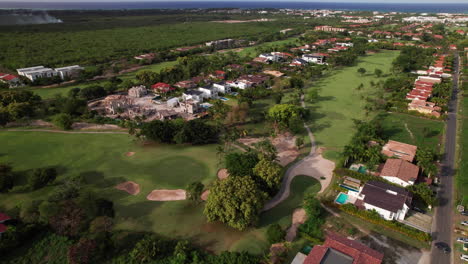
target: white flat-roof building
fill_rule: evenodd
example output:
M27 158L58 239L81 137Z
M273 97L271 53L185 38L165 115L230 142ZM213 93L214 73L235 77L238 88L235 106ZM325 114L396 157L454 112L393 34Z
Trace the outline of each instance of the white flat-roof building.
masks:
M53 69L49 68L45 68L44 66L36 66L34 67L33 67L17 69L18 74L22 76L24 76L32 81L33 81L39 78L48 78L52 77L56 75L56 73Z
M54 69L50 68L47 68L43 66L37 66L25 68L17 69L18 75L24 76L32 81L34 81L39 78L48 78L53 77L58 75L61 79L65 79L67 77L74 77L80 71L84 69L78 65L69 66Z
M59 76L63 79L64 79L68 77L73 77L77 75L80 71L84 69L85 68L78 66L80 65L72 65L74 66L69 66L65 67L57 68L55 70L58 76Z

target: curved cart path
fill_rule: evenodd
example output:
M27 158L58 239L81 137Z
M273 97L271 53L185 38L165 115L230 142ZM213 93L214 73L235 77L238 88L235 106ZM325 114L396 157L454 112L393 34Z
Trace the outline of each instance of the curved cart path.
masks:
M312 177L316 179L320 182L321 186L319 193L321 193L330 185L333 174L333 171L335 167L335 163L322 157L322 155L316 153L316 144L315 139L309 127L304 122L304 126L307 132L311 142L311 149L308 155L288 168L284 176L279 192L269 201L264 205L263 211L271 209L289 197L290 191L290 185L295 176L304 175ZM304 98L302 94L301 101L302 106L305 107Z

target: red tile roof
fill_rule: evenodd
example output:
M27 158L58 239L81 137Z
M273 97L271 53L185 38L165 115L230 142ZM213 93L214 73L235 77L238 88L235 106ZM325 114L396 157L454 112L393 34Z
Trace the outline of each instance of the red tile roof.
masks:
M8 228L6 228L8 227L2 224L0 224L0 233L2 233L6 231L7 231Z
M396 177L406 182L410 182L410 181L414 182L418 179L419 167L411 163L401 159L387 159L387 160L381 172L380 176L385 177L383 176L392 177Z
M323 245L314 246L312 250L307 257L304 262L304 264L320 264L325 255L330 248L338 251L353 258L353 264L381 264L383 259L383 254L372 249L356 241L348 239L340 235L331 232L327 234L327 237Z
M0 214L0 222L7 221L5 220L9 220L12 218L9 216L5 214L1 213Z
M167 92L171 90L174 90L174 88L172 88L169 84L160 82L158 83L157 83L151 86L151 88L157 90L165 92Z

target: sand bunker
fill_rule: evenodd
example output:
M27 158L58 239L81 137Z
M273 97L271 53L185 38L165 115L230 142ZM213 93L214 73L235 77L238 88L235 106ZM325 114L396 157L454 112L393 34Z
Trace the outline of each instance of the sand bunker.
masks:
M211 190L205 190L201 195L201 200L206 201L208 198L210 191Z
M136 152L127 152L125 155L128 157L130 157L136 154L134 153Z
M72 125L72 129L75 130L123 130L122 127L116 126L118 125L108 124L94 124L82 122L77 122Z
M160 190L153 190L147 197L148 200L155 201L169 201L186 200L186 191L181 189L172 190L168 190L162 189Z
M297 230L301 224L302 224L306 221L307 217L305 210L301 208L302 209L297 209L293 212L292 219L292 224L288 230L287 231L286 237L286 241L291 242L294 240L297 234Z
M219 170L217 175L218 179L222 180L227 178L229 177L229 173L228 173L227 169L221 169Z
M116 185L115 187L116 189L124 191L132 195L136 195L140 192L140 188L138 184L132 181L128 181L123 183Z

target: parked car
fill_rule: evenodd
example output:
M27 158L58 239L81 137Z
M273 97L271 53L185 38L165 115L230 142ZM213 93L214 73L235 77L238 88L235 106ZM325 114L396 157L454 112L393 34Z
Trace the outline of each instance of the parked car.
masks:
M468 216L468 211L463 211L462 210L461 215L466 216Z
M468 238L458 237L457 240L457 242L464 243L468 243Z
M436 242L435 245L437 248L441 250L446 254L450 253L451 250L447 243L441 242Z
M468 226L468 221L463 221L462 220L461 225L466 226Z
M466 254L461 254L460 258L461 260L468 261L468 255Z

